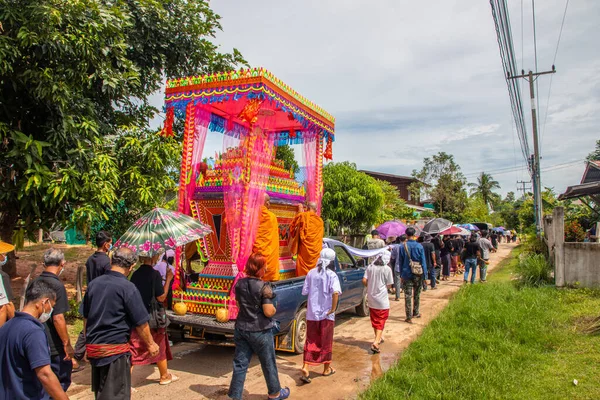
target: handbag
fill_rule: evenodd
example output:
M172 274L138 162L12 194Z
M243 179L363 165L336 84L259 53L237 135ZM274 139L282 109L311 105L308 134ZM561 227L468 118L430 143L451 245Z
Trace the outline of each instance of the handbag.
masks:
M150 315L149 324L150 329L162 329L167 328L170 323L166 313L166 310L163 304L156 299L154 281L152 284L152 296L150 304L150 310L149 317Z
M404 245L409 262L410 267L412 275L423 275L423 268L420 262L413 261L410 255L410 253L407 245L405 241Z

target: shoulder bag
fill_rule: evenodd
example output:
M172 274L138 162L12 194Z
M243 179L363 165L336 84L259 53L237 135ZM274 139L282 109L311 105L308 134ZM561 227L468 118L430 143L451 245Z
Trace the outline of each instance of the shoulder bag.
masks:
M150 329L162 329L167 328L170 323L169 319L168 319L164 305L156 299L155 292L155 286L153 281L152 283L152 296L150 304L150 316L149 325Z
M413 275L423 275L423 267L420 262L414 261L412 259L406 242L403 244L408 258L411 271Z

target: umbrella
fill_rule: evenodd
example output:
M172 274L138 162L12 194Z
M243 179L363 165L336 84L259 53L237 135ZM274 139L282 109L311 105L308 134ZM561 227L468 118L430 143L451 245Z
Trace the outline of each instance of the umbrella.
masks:
M115 248L126 247L136 252L141 256L146 256L150 257L163 251L181 246L201 238L210 233L211 229L193 218L179 212L175 212L160 208L156 208L151 211L140 218L128 229L114 245Z
M390 236L399 236L405 233L407 226L403 223L399 221L387 221L382 224L375 229L379 232L383 240Z
M434 218L425 224L422 230L423 231L430 234L436 234L441 232L451 227L453 223L443 218Z
M441 232L440 233L440 234L445 235L454 235L461 234L462 231L460 227L452 226L447 229Z
M471 231L479 231L480 229L476 226L472 224L468 223L466 224L462 224L458 226L467 229Z
M461 233L458 233L458 235L463 236L471 236L472 234L472 232L464 228L460 227L458 227L461 231Z

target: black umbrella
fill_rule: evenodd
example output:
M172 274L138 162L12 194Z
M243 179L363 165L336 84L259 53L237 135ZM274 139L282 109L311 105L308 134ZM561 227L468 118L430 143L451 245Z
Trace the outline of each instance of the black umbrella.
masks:
M434 218L425 224L422 230L423 231L430 234L437 234L445 230L450 228L452 226L452 222L448 220L441 218Z

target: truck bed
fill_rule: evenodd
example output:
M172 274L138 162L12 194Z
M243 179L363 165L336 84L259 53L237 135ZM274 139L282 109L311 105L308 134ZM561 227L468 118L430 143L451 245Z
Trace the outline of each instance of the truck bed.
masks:
M175 324L195 326L202 327L212 332L219 333L230 334L234 331L235 325L235 321L233 320L223 323L217 322L214 316L195 314L188 313L188 314L181 316L176 314L172 311L168 310L167 313L170 322Z

